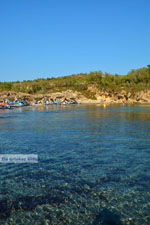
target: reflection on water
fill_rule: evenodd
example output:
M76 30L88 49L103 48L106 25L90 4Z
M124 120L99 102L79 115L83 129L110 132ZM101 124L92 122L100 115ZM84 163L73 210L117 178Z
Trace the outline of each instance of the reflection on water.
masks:
M33 153L39 155L39 164L1 164L0 195L0 224L46 224L61 225L65 224L78 225L83 224L87 225L106 224L104 225L116 224L145 225L149 224L149 202L150 198L149 189L149 173L150 125L150 105L113 105L104 107L101 105L75 105L59 106L55 105L53 106L41 106L20 108L12 110L6 110L0 111L0 154L5 153L26 154Z

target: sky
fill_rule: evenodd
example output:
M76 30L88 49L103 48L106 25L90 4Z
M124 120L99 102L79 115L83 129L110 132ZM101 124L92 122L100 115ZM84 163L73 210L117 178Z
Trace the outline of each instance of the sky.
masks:
M56 0L0 0L0 81L32 80L32 79L52 77L97 71L108 72L113 74L117 73L122 75L127 74L129 70L147 66L150 62L150 0Z

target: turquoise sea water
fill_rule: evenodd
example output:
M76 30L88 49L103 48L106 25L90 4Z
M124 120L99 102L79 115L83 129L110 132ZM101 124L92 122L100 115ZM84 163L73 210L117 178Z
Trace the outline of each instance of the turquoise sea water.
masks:
M57 225L122 225L146 225L150 224L149 210L150 210L150 176L149 172L150 160L149 156L150 148L150 105L112 105L105 107L98 105L76 105L56 106L45 106L27 107L10 110L0 110L0 154L38 154L39 160L37 164L0 164L0 224L5 224L14 225L18 224Z

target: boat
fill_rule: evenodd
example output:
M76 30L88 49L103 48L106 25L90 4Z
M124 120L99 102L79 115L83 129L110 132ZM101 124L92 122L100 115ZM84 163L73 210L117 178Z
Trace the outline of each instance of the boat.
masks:
M10 109L11 107L12 106L6 105L0 105L0 109Z
M0 101L0 109L10 109L11 107L11 106L3 101Z

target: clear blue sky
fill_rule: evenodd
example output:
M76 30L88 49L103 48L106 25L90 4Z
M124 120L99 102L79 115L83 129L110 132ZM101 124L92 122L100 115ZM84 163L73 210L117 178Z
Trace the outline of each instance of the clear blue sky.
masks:
M150 63L150 0L56 0L0 0L0 81L25 80L43 77L58 76L99 70L112 73L125 74L130 70L136 68L143 67Z

